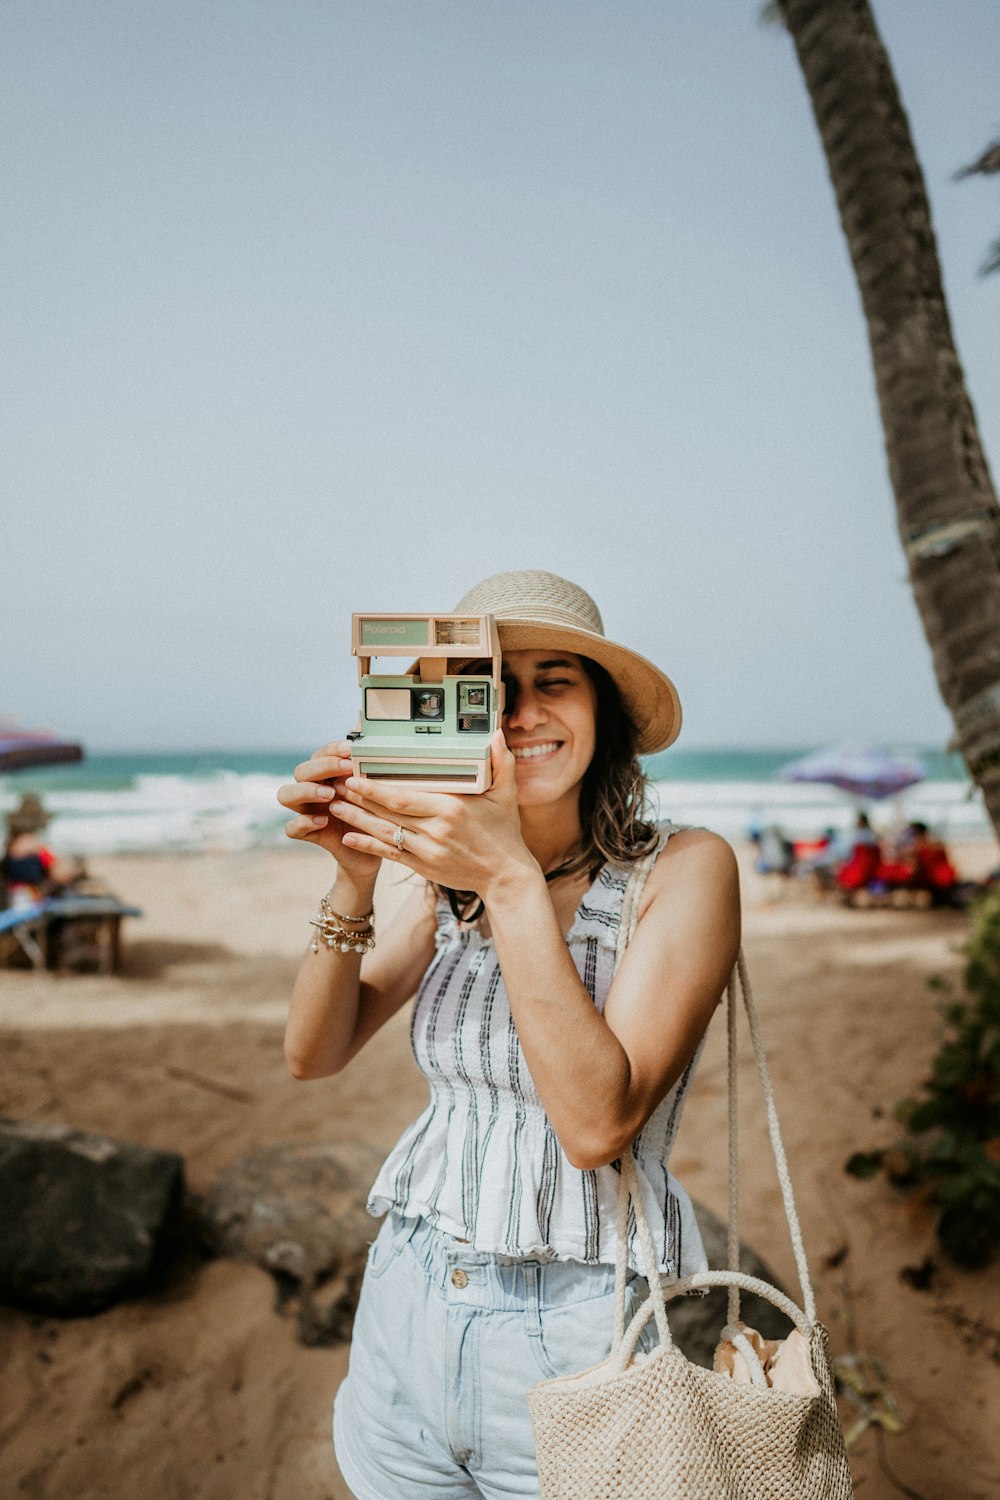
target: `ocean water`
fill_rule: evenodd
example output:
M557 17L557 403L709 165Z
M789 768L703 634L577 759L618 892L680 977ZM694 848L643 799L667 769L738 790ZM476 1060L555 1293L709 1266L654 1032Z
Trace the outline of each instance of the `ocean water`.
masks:
M53 847L67 854L247 849L283 843L284 810L274 801L277 787L288 779L302 752L96 753L77 765L0 775L0 811L14 806L23 791L39 792L55 816L46 836ZM825 826L848 827L857 808L854 800L833 788L781 782L775 775L779 767L815 746L768 750L725 748L665 751L646 760L661 814L680 822L709 827L738 842L752 825L778 824L790 838L814 838ZM928 769L928 780L871 809L876 828L889 827L894 820L921 818L949 840L989 837L992 831L977 792L971 791L958 757L906 747L906 753L919 755Z

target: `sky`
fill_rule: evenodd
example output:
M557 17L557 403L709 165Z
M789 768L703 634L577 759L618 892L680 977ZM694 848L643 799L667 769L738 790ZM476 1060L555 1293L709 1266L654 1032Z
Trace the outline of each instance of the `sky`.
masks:
M608 635L648 655L675 678L684 706L683 746L800 746L861 737L898 745L942 745L950 735L898 540L860 303L791 40L758 22L759 0L145 0L6 0L0 19L2 361L0 595L0 712L83 739L89 748L309 747L351 727L358 697L349 637L352 610L445 610L487 573L536 566L576 580L598 600ZM1000 224L996 183L952 177L998 135L996 0L874 0L927 180L956 337L988 453L1000 453L1000 279L976 274Z

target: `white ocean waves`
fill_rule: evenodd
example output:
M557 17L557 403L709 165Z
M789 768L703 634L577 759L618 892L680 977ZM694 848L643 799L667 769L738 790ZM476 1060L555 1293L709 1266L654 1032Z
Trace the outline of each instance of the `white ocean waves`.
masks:
M59 853L84 855L123 852L158 852L192 850L240 850L278 841L286 815L274 798L280 781L266 774L220 771L203 777L147 774L136 776L131 786L118 790L55 791L44 795L45 806L55 815L44 837ZM5 808L17 802L8 781L2 801Z
M55 815L45 837L54 849L69 855L208 850L233 851L282 843L287 814L276 802L277 787L291 776L291 764L284 776L255 771L217 770L201 774L139 773L120 789L89 787L44 791L45 804ZM776 824L791 838L814 838L826 827L848 828L857 812L853 799L831 788L766 780L661 780L654 788L661 815L686 824L708 827L737 842L745 839L751 827ZM928 781L871 808L874 826L882 831L909 819L922 819L949 840L989 837L991 829L978 794L970 799L962 781ZM14 806L18 799L17 778L7 777L0 786L0 811Z

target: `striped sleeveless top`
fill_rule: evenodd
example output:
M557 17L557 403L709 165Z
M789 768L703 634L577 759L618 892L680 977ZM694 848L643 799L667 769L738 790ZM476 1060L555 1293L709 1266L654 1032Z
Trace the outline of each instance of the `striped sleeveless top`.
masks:
M430 1103L394 1146L372 1188L367 1210L375 1216L392 1209L405 1216L418 1217L479 1249L514 1257L548 1257L594 1264L615 1263L618 1169L577 1170L561 1149L531 1079L512 1017L493 944L472 928L460 926L443 900L437 907L436 952L416 996L411 1025L412 1051L430 1086ZM708 1267L689 1196L668 1170L668 1160L699 1051L643 1128L636 1142L638 1178L663 1276L685 1276ZM580 977L598 1010L602 1010L612 979L622 900L630 871L628 863L606 862L578 907L566 940ZM668 823L660 825L660 848L677 828ZM630 1262L639 1269L631 1225Z

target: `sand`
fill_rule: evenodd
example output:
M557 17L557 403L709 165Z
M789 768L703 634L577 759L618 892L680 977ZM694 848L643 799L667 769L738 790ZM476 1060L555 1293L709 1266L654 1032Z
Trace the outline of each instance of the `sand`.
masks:
M889 1109L927 1070L939 1017L927 977L958 971L966 921L958 912L846 911L795 888L782 895L753 875L744 858L746 948L755 983L821 1313L839 1355L853 1350L876 1358L905 1428L879 1445L869 1430L851 1452L857 1493L868 1500L908 1493L929 1500L984 1500L1000 1493L1000 1269L962 1274L936 1254L931 1230L880 1180L861 1184L843 1174L849 1153L887 1143L896 1135ZM96 870L146 913L127 928L124 972L113 979L0 972L0 1024L4 1049L0 1113L63 1122L184 1154L190 1187L201 1193L234 1158L267 1142L365 1139L386 1148L422 1106L426 1090L409 1055L405 1014L386 1028L340 1078L297 1084L286 1072L281 1049L286 996L329 865L318 850L292 848L242 854L104 859ZM158 1294L83 1320L58 1321L0 1308L0 1493L37 1500L237 1500L346 1500L329 1441L330 1400L346 1366L346 1349L305 1349L296 1342L293 1322L276 1311L273 1284L264 1272L226 1260L181 1267ZM725 1037L717 1019L689 1103L672 1165L694 1194L724 1214ZM791 1290L796 1282L747 1046L742 1052L744 1233ZM982 845L959 851L965 873L976 874L1000 862L994 847ZM928 1289L916 1290L899 1275L931 1254L937 1266ZM386 888L379 897L382 922L400 893Z

